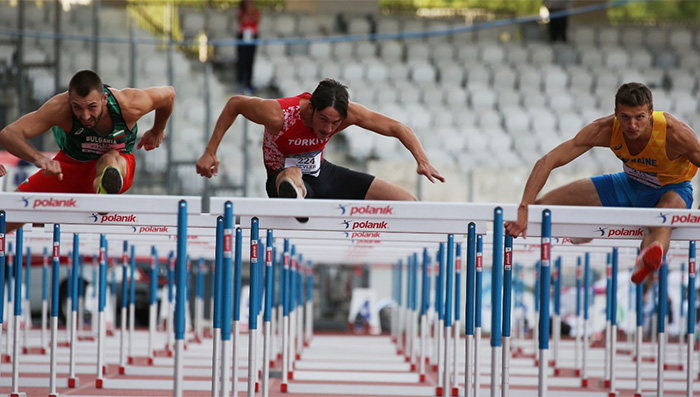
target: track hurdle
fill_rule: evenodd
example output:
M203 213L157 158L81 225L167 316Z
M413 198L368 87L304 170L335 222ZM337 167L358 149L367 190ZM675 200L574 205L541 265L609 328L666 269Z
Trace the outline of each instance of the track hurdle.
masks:
M476 240L475 225L473 222L468 224L467 251L467 267L466 288L465 335L465 348L466 352L465 365L465 396L468 397L472 395L472 386L473 374L477 371L475 368L475 360L473 360L474 326L474 322L475 318L474 313L475 306L474 304L475 294Z
M128 241L123 241L122 268L122 283L120 307L120 350L119 369L119 373L123 375L125 373L126 359L126 355L127 347L126 349L127 323L128 287L129 283L128 270L129 266L128 261Z
M461 327L460 321L461 305L461 281L462 243L457 242L456 246L455 267L455 296L454 321L452 331L455 343L452 352L452 366L453 370L452 379L452 396L455 397L459 396L458 357L457 353L460 341Z
M69 387L77 387L79 384L79 380L76 375L75 370L75 348L77 337L77 322L78 318L77 311L78 301L77 297L78 283L79 253L79 235L75 232L73 235L73 265L72 272L70 275L70 285L73 285L70 289L71 300L69 300L71 314L69 318L70 340L69 338L70 350L70 356L69 377L68 379Z
M695 312L694 308L695 296L695 276L696 254L696 241L689 241L688 268L688 296L687 300L688 304L687 325L687 382L686 393L687 397L691 397L693 394L693 379L695 375L693 369L694 357L693 359L694 345L695 323Z
M452 360L450 352L451 348L452 320L452 295L454 271L454 235L449 233L445 251L443 251L443 258L446 252L446 269L445 294L445 310L444 317L445 321L444 328L444 344L445 348L443 365L444 369L444 379L443 383L446 396L451 389L451 384L450 377L452 373L450 365ZM438 393L440 396L442 393Z
M418 360L419 362L419 378L421 383L425 382L426 372L425 374L427 358L426 354L427 347L428 325L427 312L429 304L429 293L428 289L430 284L428 271L429 267L429 256L427 248L423 248L422 271L421 296L420 325L420 352Z
M212 355L212 376L211 397L219 397L221 388L222 377L222 373L227 377L229 372L222 372L221 351L221 316L222 286L223 248L223 231L224 217L218 216L216 226L216 245L213 284L212 300L213 298L212 306L213 310L212 315L212 344L213 348Z
M509 397L509 387L510 361L511 353L510 349L511 329L511 306L512 284L512 261L513 237L506 234L504 244L504 260L503 283L503 311L502 334L502 387L501 389L503 397Z
M265 294L264 303L264 326L263 365L262 392L263 397L269 397L269 382L270 360L271 354L270 350L272 337L271 330L271 317L273 273L273 233L268 228L266 238L265 267L265 286L264 290Z
M559 359L559 355L561 335L561 299L562 257L558 256L554 263L554 268L552 274L552 278L554 286L553 301L552 329L553 333L553 346L552 357L550 364L554 369L554 375L558 376L560 371L558 367L560 363Z
M618 271L618 248L614 247L612 252L611 269L611 279L610 298L609 302L610 304L610 348L609 350L610 354L609 361L610 365L609 380L609 396L614 397L617 395L615 381L615 375L617 344L617 285L618 279L617 275Z
M445 267L446 254L445 247L445 243L441 242L439 246L438 257L439 270L438 272L436 292L436 305L438 306L437 313L438 326L436 327L437 351L437 381L436 396L443 396L444 379L444 365L445 343L444 334L445 320L444 289L446 268Z
M257 312L258 279L258 266L257 262L258 254L259 222L257 218L252 218L251 223L250 252L250 288L249 311L249 331L248 340L249 344L248 357L248 387L247 392L249 397L254 397L257 387Z
M4 210L0 210L0 359L3 354L1 347L2 333L4 313L4 299L5 277L5 259L6 233L5 235L6 227L6 214Z
M42 354L46 354L47 340L46 342L48 323L48 265L49 261L48 250L45 246L43 250L42 277L42 298L41 321L41 334L40 341ZM2 292L0 292L0 296L2 296ZM2 317L1 313L0 317Z
M475 357L474 362L475 369L474 378L474 397L479 397L480 393L480 380L481 376L480 372L481 336L481 319L482 297L482 283L483 261L483 236L479 234L476 237L476 253L475 276L475 319L474 323L475 327L475 340L474 353Z
M27 395L24 393L20 393L18 389L19 385L19 356L20 348L19 344L22 307L22 294L21 296L22 287L21 282L22 278L23 252L23 228L21 227L16 230L16 260L14 268L14 280L15 284L14 297L13 348L12 361L12 388L11 397L17 397Z
M635 368L635 397L641 397L642 391L641 382L642 384L641 375L641 364L643 360L642 353L643 331L643 285L638 283L635 287L636 291L636 297L635 301L636 311L636 322L635 345L635 358L636 363Z
M53 228L53 254L51 286L52 297L51 300L51 331L50 354L50 386L49 397L57 397L56 386L56 363L57 345L59 300L58 302L59 290L60 239L60 225L54 223ZM4 231L4 224L2 228Z
M498 207L494 209L494 226L492 250L491 295L492 312L491 321L491 392L491 396L494 397L500 393L500 372L499 359L501 358L502 310L502 295L503 271L504 235L503 212L502 208Z
M661 266L658 272L659 273L658 304L658 328L657 375L657 396L663 397L664 393L664 361L666 346L666 335L665 330L666 322L667 300L667 274L668 266L664 258Z

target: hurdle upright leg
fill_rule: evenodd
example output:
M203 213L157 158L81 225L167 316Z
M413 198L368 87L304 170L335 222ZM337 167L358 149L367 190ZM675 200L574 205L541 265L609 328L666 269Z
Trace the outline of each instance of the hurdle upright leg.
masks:
M73 239L73 264L72 271L70 274L72 287L70 290L71 297L70 304L71 305L70 309L71 315L69 319L70 351L70 358L68 383L69 387L78 387L79 381L75 372L75 363L77 324L77 292L79 261L79 235L74 232Z
M429 305L429 297L428 293L429 281L428 271L429 267L429 257L427 248L423 248L422 276L421 291L420 329L420 352L418 360L419 360L419 379L422 384L426 379L426 349L428 329L427 318L427 308Z
M10 395L12 397L24 396L26 393L20 393L18 389L19 385L19 364L20 342L20 329L22 310L22 295L21 297L22 286L23 246L23 229L21 226L16 232L16 262L14 268L14 280L15 284L14 297L13 343L12 366L12 391Z
M271 336L271 313L272 285L273 281L272 276L272 267L273 257L272 253L273 243L273 237L272 230L267 230L265 260L265 286L264 291L265 295L264 302L264 332L263 355L262 366L263 364L262 389L262 397L269 397L270 348Z
M695 320L695 312L694 308L695 296L695 285L696 241L689 241L689 248L688 273L688 289L687 302L688 306L687 317L687 344L686 348L687 352L687 369L686 392L687 397L691 397L694 391L693 376L694 376L693 369L694 360L693 356L694 346Z
M457 352L460 346L460 340L461 326L460 321L461 313L461 272L462 250L462 243L456 243L455 270L454 311L453 337L454 347L452 350L452 383L451 388L453 397L459 396L459 379L458 375L459 371L458 364L458 356Z
M107 286L106 281L106 260L107 242L104 234L100 234L100 239L99 277L99 297L98 306L99 310L98 317L98 333L97 338L98 342L97 355L97 367L96 388L101 389L103 386L105 368L104 367L104 356L105 322L104 309L106 297L106 290Z
M235 231L235 247L233 277L234 296L233 299L233 335L232 368L231 372L232 374L233 395L237 396L239 391L239 367L238 362L240 346L240 318L241 296L241 277L242 255L242 229L238 226ZM229 281L230 277L224 279Z
M465 388L464 397L470 397L473 392L473 386L472 381L475 368L473 364L474 320L475 320L474 311L475 307L474 303L476 251L476 227L474 222L468 223L467 246L467 266L466 289L465 328Z
M59 297L59 275L60 271L59 267L60 261L60 225L54 223L53 228L53 257L52 266L51 289L51 337L50 344L49 397L58 397L56 390L56 364L58 325ZM4 221L4 212L0 212L0 231L4 232L5 228Z
M48 253L48 249L44 246L43 254L42 277L42 298L41 321L41 353L46 355L47 340L48 314L48 265L49 261ZM0 323L2 320L2 314L0 314ZM4 271L4 258L3 261L3 267L2 271ZM0 297L2 296L2 292L0 292ZM0 335L0 341L1 339L1 333Z
M120 311L120 359L119 374L125 374L126 356L126 347L127 325L128 285L128 242L124 240L123 245L122 268L122 295Z
M664 358L666 346L665 329L665 323L667 300L667 266L665 258L658 272L659 273L658 314L658 340L657 363L657 397L663 397L664 393Z
M617 336L617 285L618 277L617 279L618 267L618 248L614 247L612 254L612 263L611 286L611 309L610 307L611 315L610 317L611 321L611 332L610 339L611 343L610 356L610 389L609 396L613 397L617 395L615 381L616 354Z
M212 382L211 397L220 397L222 371L221 352L221 328L222 278L223 256L224 231L223 224L223 216L217 217L216 232L216 244L215 259L213 277L214 284L212 290L212 340L213 349L212 354ZM229 292L231 282L229 280ZM227 376L228 372L222 372Z

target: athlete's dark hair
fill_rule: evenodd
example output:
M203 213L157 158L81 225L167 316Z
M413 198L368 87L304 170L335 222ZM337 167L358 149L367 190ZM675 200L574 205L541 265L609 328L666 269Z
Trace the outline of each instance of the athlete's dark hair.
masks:
M349 101L349 96L347 87L338 81L328 78L322 80L312 94L310 100L313 111L322 110L330 106L337 110L343 118L347 118L348 105Z
M87 97L93 90L97 90L99 93L103 93L104 89L102 81L98 74L90 70L83 70L76 73L70 80L68 88L69 93L74 93L80 97Z
M647 105L649 110L653 108L653 101L652 94L649 88L643 84L639 83L632 82L620 85L615 97L615 106L621 105L635 107L645 105Z

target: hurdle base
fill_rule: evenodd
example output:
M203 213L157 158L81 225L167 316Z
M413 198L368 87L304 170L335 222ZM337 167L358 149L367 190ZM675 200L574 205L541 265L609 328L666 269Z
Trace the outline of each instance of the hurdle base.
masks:
M459 388L454 388L453 386L452 391L452 397L459 397Z
M579 377L581 374L581 370L579 369L575 369L575 371L574 372L576 377Z
M22 354L28 354L29 352L29 348L27 347L23 347L22 350Z
M411 360L409 356L404 356L404 362L410 362Z
M11 394L10 392L10 397L26 397L26 393L24 392L12 392Z
M68 380L68 387L71 388L75 388L79 386L79 379L76 377L69 377Z
M154 359L151 357L150 356L147 360L147 364L149 365L153 365L154 363Z
M436 396L440 397L443 396L443 387L439 386L437 387L436 388Z
M554 368L554 376L560 376L561 372L562 371L558 368Z
M683 364L664 364L664 370L670 370L679 371L683 371Z
M40 350L40 354L44 355L47 354L47 349L44 347L43 346Z
M584 378L582 379L581 380L581 387L588 387L588 379Z
M403 350L401 349L397 349L397 355L403 355Z
M274 360L270 360L269 362L269 366L272 368L273 366L274 368L275 362Z
M7 354L3 354L2 357L2 362L7 363L11 363L11 356Z
M293 379L293 371L288 371L288 379L291 380Z
M414 363L412 363L410 367L410 371L413 372L417 371L416 370L416 364Z
M102 389L103 387L103 379L98 379L100 378L96 379L96 386L94 386L98 389Z
M131 356L127 358L127 363L131 365L134 364L134 357L131 357Z
M277 356L277 360L280 360L282 358L282 354L280 353L278 353Z
M554 360L550 360L548 363L549 367L555 367L556 363Z
M296 360L300 360L301 359L301 355L297 353L296 355L295 353L295 358Z
M49 392L48 397L58 397L61 395L58 393L50 393Z
M539 367L539 359L535 359L534 362L534 367Z
M433 372L437 372L438 368L439 367L435 364L433 365L432 366L432 370Z
M107 367L108 366L104 365L102 367L102 374L105 375L107 374Z
M426 380L426 375L424 374L420 374L419 378L419 382L422 383L424 383Z
M618 396L617 392L609 392L608 395L608 397L616 397Z
M604 380L602 383L603 387L605 388L609 388L610 386L610 380Z
M115 332L112 330L106 330L105 333L106 331L106 336L112 337L115 336Z
M124 366L120 366L119 369L119 373L120 375L124 375L125 373L125 368Z
M642 397L642 394L640 393L636 393L635 392L634 397Z
M287 393L288 387L289 386L285 383L282 383L280 387L280 391L283 393Z
M259 382L255 382L255 391L256 393L259 392Z

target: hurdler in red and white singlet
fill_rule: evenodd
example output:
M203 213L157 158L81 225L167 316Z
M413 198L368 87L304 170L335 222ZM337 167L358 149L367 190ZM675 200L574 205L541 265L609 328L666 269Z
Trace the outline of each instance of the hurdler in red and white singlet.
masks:
M263 158L268 175L272 175L286 168L297 166L304 174L317 177L320 171L324 148L331 137L339 131L334 131L327 139L322 140L317 137L312 128L305 126L301 120L300 99L310 99L311 93L304 93L298 96L275 99L280 103L284 116L284 125L276 136L265 128L263 142Z

